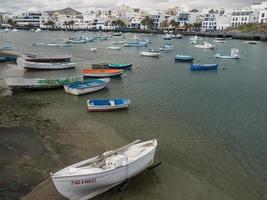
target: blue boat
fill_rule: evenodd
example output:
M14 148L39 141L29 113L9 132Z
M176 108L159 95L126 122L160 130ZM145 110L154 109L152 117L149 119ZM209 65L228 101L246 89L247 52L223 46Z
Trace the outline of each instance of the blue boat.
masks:
M194 58L192 56L186 55L177 55L175 58L175 62L192 62Z
M127 69L131 68L133 64L131 63L129 64L108 64L108 67L114 69Z
M130 103L130 100L128 99L116 98L118 99L95 99L87 100L87 106L89 111L110 111L124 109L128 107Z
M0 56L0 62L12 62L13 60L13 62L17 60L17 57L15 56Z
M218 66L218 64L192 64L191 66L191 70L194 71L202 71L213 70L217 70Z

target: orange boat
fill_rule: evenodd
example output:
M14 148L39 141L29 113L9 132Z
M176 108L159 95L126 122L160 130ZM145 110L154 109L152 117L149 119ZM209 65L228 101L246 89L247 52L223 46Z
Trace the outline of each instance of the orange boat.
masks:
M109 77L120 76L122 74L123 70L119 69L83 69L82 72L83 76L90 77Z

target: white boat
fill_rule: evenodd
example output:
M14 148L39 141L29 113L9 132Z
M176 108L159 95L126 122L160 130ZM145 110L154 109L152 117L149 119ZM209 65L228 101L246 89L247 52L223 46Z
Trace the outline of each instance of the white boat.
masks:
M69 166L55 173L51 173L51 177L56 188L60 194L69 199L74 200L83 200L90 199L114 187L139 174L153 164L157 145L157 139L141 142L138 140L127 145L115 150L108 151L100 155L77 163Z
M163 39L166 40L171 40L172 39L172 35L171 34L167 34L163 36ZM174 36L175 36L175 35L174 34Z
M195 45L195 48L208 49L214 49L216 46L206 42L205 42L201 45Z
M128 41L114 41L116 42L112 42L112 44L124 44Z
M97 51L97 48L90 48L90 51L95 52Z
M160 53L158 52L144 51L140 52L141 57L142 56L153 57L159 57L160 55Z
M196 35L191 37L190 36L190 40L201 40L201 38L200 38Z
M66 69L75 68L76 64L77 63L65 62L55 62L51 63L49 62L31 62L23 60L22 62L25 69L32 69L49 70Z
M240 50L238 49L231 49L231 54L230 55L226 55L216 54L215 55L216 58L229 59L239 59L241 57L240 54Z
M43 31L39 28L38 28L34 31L36 32L40 32Z
M59 88L66 84L73 83L71 82L83 81L83 76L74 76L76 77L60 78L47 79L41 78L6 78L4 79L7 85L12 89L48 89Z
M10 31L14 32L19 32L19 30L15 28Z
M189 43L192 44L196 44L197 42L197 40L193 40Z
M44 46L45 44L41 42L32 42L32 46Z
M225 43L225 40L220 40L216 39L212 41L215 43Z
M107 48L110 50L121 50L121 47L119 46L111 46Z
M75 82L70 84L64 85L64 88L66 92L72 94L76 95L80 95L89 93L97 91L105 88L110 81L110 78L103 78L101 79L95 79L87 81L81 82Z

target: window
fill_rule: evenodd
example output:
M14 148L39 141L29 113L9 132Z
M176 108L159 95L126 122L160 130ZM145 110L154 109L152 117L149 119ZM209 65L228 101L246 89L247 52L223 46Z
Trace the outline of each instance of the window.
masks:
M265 13L262 13L262 17L266 16L265 15Z

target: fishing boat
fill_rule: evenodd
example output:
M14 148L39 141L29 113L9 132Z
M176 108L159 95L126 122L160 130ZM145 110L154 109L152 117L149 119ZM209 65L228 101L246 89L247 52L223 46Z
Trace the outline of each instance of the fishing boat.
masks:
M114 35L112 36L122 36L122 33L120 32L116 32L112 34Z
M51 62L53 63L47 62L33 62L22 60L24 68L27 69L31 69L48 70L52 70L67 69L74 68L76 67L76 63L64 62Z
M231 49L231 51L230 55L226 55L216 54L215 55L216 58L229 59L239 59L241 57L240 54L240 50L238 49Z
M130 100L128 99L92 99L87 101L87 106L89 111L111 111L125 109L129 106L130 102Z
M176 55L175 60L175 62L192 62L194 58L192 56L186 55Z
M65 197L72 200L81 200L90 199L118 185L135 176L143 171L153 164L157 145L157 139L141 142L138 140L115 150L108 151L92 158L74 164L62 169L55 173L50 174L54 184L59 193Z
M36 55L28 54L23 56L25 61L32 62L69 62L72 57L71 55Z
M208 49L212 49L216 48L216 46L206 42L205 42L201 45L195 45L195 48Z
M197 42L197 40L194 40L190 41L190 44L196 44Z
M133 64L132 63L124 64L120 64L115 63L111 64L108 64L108 67L114 69L127 69L131 68Z
M111 46L107 48L110 50L121 50L121 47L119 46Z
M119 69L83 69L82 71L82 75L88 77L111 77L120 76L122 74L123 70Z
M144 51L140 52L141 57L142 56L153 57L159 57L160 55L161 54L157 51L147 50L149 51Z
M15 28L14 28L10 31L15 32L19 32L19 30Z
M93 92L98 91L105 88L110 81L110 79L109 78L106 78L102 79L95 79L87 81L80 82L76 82L64 85L64 88L66 92L72 94L76 95L80 95L89 93Z
M218 64L192 64L191 66L191 70L194 71L202 71L213 70L217 70L218 66Z
M179 34L174 35L174 33L171 37L173 38L171 39L182 39L183 37L183 35Z
M5 45L1 47L0 46L0 50L13 50L13 47L11 45L7 44L8 45Z
M163 36L163 39L166 40L171 40L172 39L172 35L168 34L167 34Z
M135 43L133 42L127 42L123 45L126 47L140 47L147 46L148 43L143 41L144 42L141 41L139 41Z
M95 69L110 69L108 65L108 63L98 63L96 64L92 64L92 68Z
M38 28L34 31L36 32L40 32L43 31L39 28Z
M10 88L15 90L16 89L50 89L63 87L64 84L68 84L73 82L82 81L83 81L83 76L74 76L76 77L60 78L51 79L33 78L6 78L4 79L6 83Z
M220 40L216 39L212 41L215 43L225 43L225 40Z
M41 42L32 42L32 46L44 46L45 44Z
M97 48L90 48L90 51L95 52L97 51Z
M200 40L200 38L196 35L191 37L190 36L190 40Z
M174 46L170 44L166 44L158 50L163 51L170 51L174 49Z

